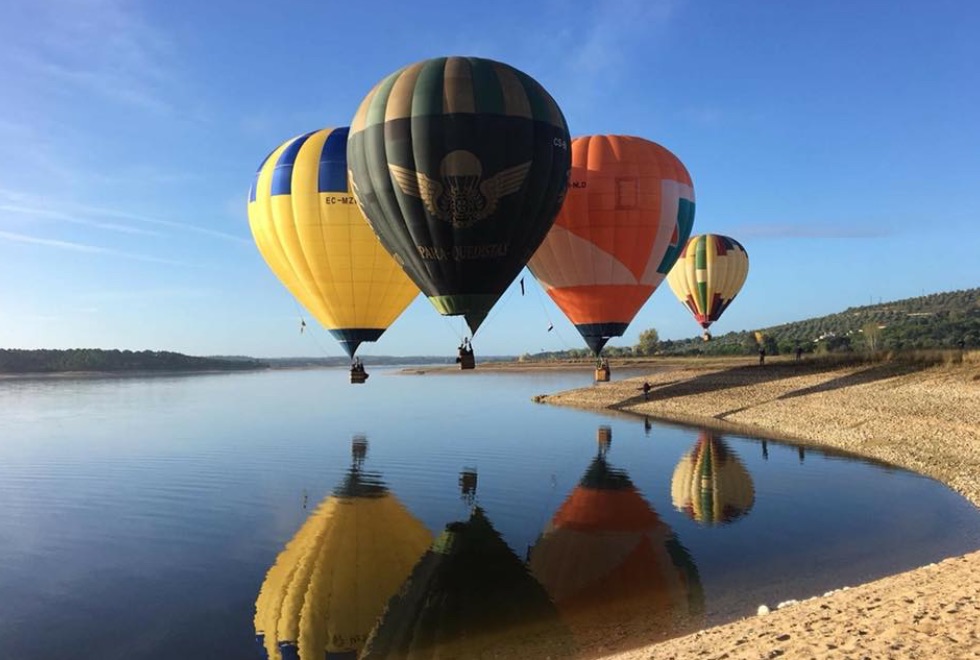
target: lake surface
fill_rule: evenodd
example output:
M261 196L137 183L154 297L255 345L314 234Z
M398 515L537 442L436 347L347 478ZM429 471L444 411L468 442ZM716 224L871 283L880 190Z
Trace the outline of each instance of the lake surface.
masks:
M534 404L531 396L591 384L591 371L511 374L478 372L410 375L375 368L366 386L350 386L342 369L179 377L0 380L0 658L263 658L255 623L274 650L276 637L337 653L366 644L371 657L428 657L435 649L465 657L486 649L527 658L617 650L751 614L760 604L809 597L980 548L980 513L944 485L904 471L778 443Z

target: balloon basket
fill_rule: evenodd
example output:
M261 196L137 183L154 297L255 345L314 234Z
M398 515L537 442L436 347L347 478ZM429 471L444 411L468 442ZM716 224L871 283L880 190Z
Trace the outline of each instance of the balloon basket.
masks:
M475 368L475 355L471 352L461 352L457 359L461 370L471 370Z
M369 376L369 374L362 370L351 369L350 374L350 384L361 384L365 383Z
M611 374L611 369L607 366L600 366L595 369L595 382L609 382Z

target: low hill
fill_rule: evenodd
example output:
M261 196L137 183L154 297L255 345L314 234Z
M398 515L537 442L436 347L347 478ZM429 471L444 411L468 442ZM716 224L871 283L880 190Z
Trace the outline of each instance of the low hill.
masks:
M804 352L830 352L854 350L900 350L905 349L980 348L980 287L958 291L939 293L872 305L852 307L838 313L772 326L717 335L707 343L698 336L682 340L666 340L658 343L656 351L644 352L639 347L608 346L603 353L610 357L626 357L646 355L742 355L756 353L759 347L754 333L763 332L766 350L768 354L792 353L798 345ZM590 353L583 348L521 356L523 360L588 359Z
M734 354L758 351L754 331L763 332L768 353L791 353L797 344L805 351L830 351L864 349L899 350L903 349L980 348L980 287L966 290L940 293L878 304L848 308L839 313L747 331L733 332L718 336L706 343L695 337L689 340L661 342L661 351L670 354L697 352L705 354Z

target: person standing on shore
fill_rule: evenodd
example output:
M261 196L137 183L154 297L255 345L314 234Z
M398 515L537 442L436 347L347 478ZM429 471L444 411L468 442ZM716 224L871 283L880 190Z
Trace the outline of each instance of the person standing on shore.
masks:
M764 347L760 346L759 351L759 364L763 366L765 358L766 355L766 351Z

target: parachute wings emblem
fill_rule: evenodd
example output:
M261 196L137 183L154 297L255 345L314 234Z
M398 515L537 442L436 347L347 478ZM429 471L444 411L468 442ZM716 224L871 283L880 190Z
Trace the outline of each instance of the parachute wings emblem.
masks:
M449 222L456 228L468 227L493 214L496 210L499 199L516 192L521 188L532 166L530 161L506 169L481 182L482 170L479 166L466 172L452 172L443 166L441 181L414 170L389 163L389 169L394 180L404 194L422 199L428 213L441 220Z

